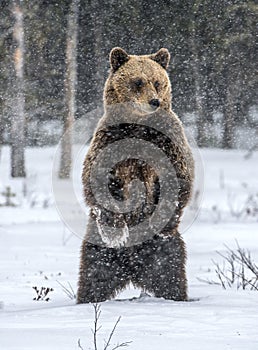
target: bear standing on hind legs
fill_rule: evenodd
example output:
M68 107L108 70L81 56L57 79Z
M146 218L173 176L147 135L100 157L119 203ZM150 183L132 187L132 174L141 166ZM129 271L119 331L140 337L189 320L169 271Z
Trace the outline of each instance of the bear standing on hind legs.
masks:
M99 302L111 299L130 282L143 290L151 293L155 296L173 300L187 300L187 283L185 271L186 257L185 245L178 229L183 210L191 197L194 175L194 165L193 158L180 121L171 108L171 88L169 79L166 71L170 57L168 49L161 49L155 54L141 56L129 55L121 48L114 48L110 54L111 70L104 89L104 102L105 112L98 125L84 162L82 178L85 200L90 209L87 231L82 244L79 283L77 303Z

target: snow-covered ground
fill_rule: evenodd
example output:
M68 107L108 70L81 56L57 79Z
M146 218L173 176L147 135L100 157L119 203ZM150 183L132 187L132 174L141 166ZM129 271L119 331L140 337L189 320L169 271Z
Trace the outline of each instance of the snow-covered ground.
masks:
M212 259L222 264L222 259L216 252L226 253L225 244L233 249L237 248L236 239L240 247L250 250L253 259L258 262L258 215L257 211L258 195L258 152L246 159L243 151L201 150L204 167L205 180L203 201L199 217L184 234L188 252L187 272L189 283L189 302L174 302L151 297L131 298L139 295L140 291L129 288L114 300L101 303L101 316L99 321L102 326L98 333L99 350L103 349L104 339L107 339L118 317L123 316L117 327L112 343L132 341L128 348L133 350L180 349L202 350L217 349L221 350L232 349L258 349L258 291L242 290L235 287L224 290L220 285L203 283L200 279L218 281ZM92 305L76 305L74 300L68 298L59 282L69 289L69 283L76 292L79 260L80 238L70 233L60 219L56 210L51 189L51 177L55 148L31 149L26 150L27 171L28 175L26 180L14 180L9 178L9 148L3 147L0 165L0 193L9 185L16 195L12 200L16 207L0 206L0 350L58 349L67 350L78 349L78 338L83 349L94 349L92 331L94 319L94 310ZM50 301L35 301L35 286L54 288L49 293ZM0 204L6 200L0 194Z

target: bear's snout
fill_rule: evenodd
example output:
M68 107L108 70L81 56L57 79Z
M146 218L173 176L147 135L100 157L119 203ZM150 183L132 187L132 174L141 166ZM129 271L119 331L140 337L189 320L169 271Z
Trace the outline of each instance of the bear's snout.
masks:
M151 99L149 102L149 103L153 109L157 109L160 105L160 100L158 99Z

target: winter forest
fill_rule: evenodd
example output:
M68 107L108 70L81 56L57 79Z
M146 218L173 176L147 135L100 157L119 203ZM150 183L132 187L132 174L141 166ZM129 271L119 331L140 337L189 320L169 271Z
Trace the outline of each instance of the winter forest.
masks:
M0 348L4 350L53 349L115 349L125 347L132 349L190 349L195 350L258 349L258 344L258 164L258 44L258 6L256 1L240 0L159 0L63 1L0 0L0 294ZM82 179L83 162L98 122L103 114L103 88L110 72L109 54L113 47L121 47L130 55L151 55L163 48L168 48L171 57L167 71L172 87L172 108L181 121L194 156L195 176L191 199L183 215L179 228L186 246L187 255L186 272L188 283L188 301L176 301L157 297L130 284L113 298L96 304L76 304L81 246L89 216L89 207L84 203Z

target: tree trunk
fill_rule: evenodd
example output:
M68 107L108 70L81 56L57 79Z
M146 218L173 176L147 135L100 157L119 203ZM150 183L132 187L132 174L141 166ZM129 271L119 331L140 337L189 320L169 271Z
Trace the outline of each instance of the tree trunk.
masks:
M206 119L202 93L201 88L201 79L202 79L199 66L200 66L200 59L198 56L198 54L196 46L196 41L195 37L192 37L191 42L193 57L193 74L195 89L195 101L197 116L196 120L197 132L197 143L199 147L203 147L207 145L206 130ZM194 35L195 31L193 31L192 35Z
M195 106L197 114L196 122L197 130L197 143L199 147L203 147L207 145L206 128L206 118L204 104L202 95L203 91L202 87L206 84L202 83L204 78L201 74L201 59L204 59L199 51L198 39L198 33L196 33L196 19L195 17L191 19L190 28L190 43L192 54L192 63L193 75L195 91ZM195 1L193 5L193 15L195 16L196 13L198 13L200 5L200 1Z
M103 103L103 91L105 79L104 75L105 71L105 59L103 51L103 32L105 32L103 25L103 17L105 12L99 7L104 5L101 5L97 2L92 2L92 13L94 13L93 22L94 45L93 50L94 54L95 68L96 66L94 81L96 92L94 103L95 107L102 107Z
M77 43L78 21L78 0L72 0L70 7L70 12L68 18L67 38L66 51L66 69L65 84L65 110L63 136L61 143L61 159L59 173L59 178L69 178L70 176L72 164L72 134L76 108L75 93L76 95L77 69Z
M223 124L223 131L222 148L227 149L233 149L234 133L235 117L234 113L235 105L235 97L237 93L237 72L235 71L236 63L234 59L236 55L234 51L233 44L229 43L226 59L224 71L224 85L225 83L224 89L225 93L224 94L223 117L224 117Z
M0 114L0 163L1 161L1 150L3 143L3 117L1 113Z
M13 55L15 73L14 90L13 106L11 122L11 177L26 177L25 166L25 155L24 157L25 149L25 120L24 107L25 103L24 92L24 39L23 16L21 5L19 0L13 2L13 13L15 20L13 33L14 49L14 57Z
M222 148L227 149L229 149L233 148L234 132L234 99L231 86L232 82L227 81L227 85L225 88L226 90L225 95L224 110L223 112L224 120L223 124L224 128L223 133Z

